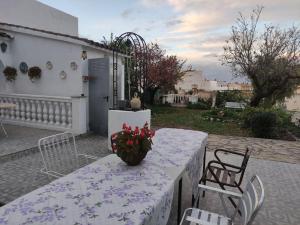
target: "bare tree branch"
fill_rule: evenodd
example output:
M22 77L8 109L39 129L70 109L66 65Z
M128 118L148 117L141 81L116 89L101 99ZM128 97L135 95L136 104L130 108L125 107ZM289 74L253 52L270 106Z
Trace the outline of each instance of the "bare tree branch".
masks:
M286 30L281 29L277 26L269 25L265 25L263 32L259 35L257 31L258 22L263 9L262 5L253 10L249 20L240 13L235 25L232 26L231 34L230 38L226 41L226 46L224 46L224 53L221 60L225 64L230 66L235 76L246 77L252 82L253 90L253 100L250 105L257 106L263 99L274 99L275 93L283 93L277 98L283 98L291 93L297 86L300 82L299 66L300 62L300 32L298 28L294 26Z

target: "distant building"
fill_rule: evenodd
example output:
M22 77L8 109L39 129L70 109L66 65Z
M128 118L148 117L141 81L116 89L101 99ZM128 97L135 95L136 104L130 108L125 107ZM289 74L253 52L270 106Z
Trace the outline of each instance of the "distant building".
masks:
M186 72L181 81L179 81L175 87L179 94L190 93L198 94L200 92L209 92L221 90L225 90L227 89L226 85L216 80L210 80L206 79L201 71L194 70Z
M299 85L294 94L294 95L289 98L286 98L285 103L286 109L290 111L300 111L300 87Z
M175 84L175 89L180 93L190 93L192 90L194 94L198 92L195 90L201 90L210 92L213 91L233 90L250 91L252 90L252 86L248 83L230 82L214 80L210 80L206 79L202 72L195 70L191 70L193 71L188 71L183 77L181 81L179 81L176 86Z

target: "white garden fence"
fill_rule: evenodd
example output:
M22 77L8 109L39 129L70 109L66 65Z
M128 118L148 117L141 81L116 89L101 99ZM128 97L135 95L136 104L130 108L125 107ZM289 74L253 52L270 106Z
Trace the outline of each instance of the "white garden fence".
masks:
M4 94L0 93L0 103L12 103L16 105L16 108L12 110L8 110L0 109L0 118L6 123L40 128L64 131L69 130L75 133L86 133L86 99L79 97L65 97L43 96L32 95L16 94Z

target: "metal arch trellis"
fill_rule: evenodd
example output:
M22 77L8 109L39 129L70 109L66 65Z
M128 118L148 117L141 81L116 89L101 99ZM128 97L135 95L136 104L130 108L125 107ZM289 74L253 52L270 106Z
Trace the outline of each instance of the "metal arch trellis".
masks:
M139 35L135 33L131 32L127 32L122 34L116 38L113 44L113 107L115 110L118 106L118 61L120 53L126 54L124 55L128 56L124 58L125 76L125 95L128 100L130 100L133 92L137 92L141 99L142 107L144 109L144 88L146 83L147 73L148 59L147 61L148 54L148 50L147 45L144 39Z

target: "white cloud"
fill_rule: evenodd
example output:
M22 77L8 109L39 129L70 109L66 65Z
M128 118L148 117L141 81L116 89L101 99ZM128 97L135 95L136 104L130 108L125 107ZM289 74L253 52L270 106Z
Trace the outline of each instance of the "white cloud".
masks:
M166 27L166 31L159 37L156 40L167 48L169 54L176 54L181 57L188 59L189 63L197 65L209 65L211 72L214 64L220 66L218 56L222 54L225 41L229 35L231 27L235 22L239 12L242 12L247 18L253 9L258 5L265 6L260 19L260 24L268 23L277 24L281 26L292 26L293 24L300 25L300 0L288 0L284 1L280 0L195 0L143 0L143 4L148 4L148 7L152 2L152 7L159 6L166 3L170 6L176 16L172 20L181 22Z

